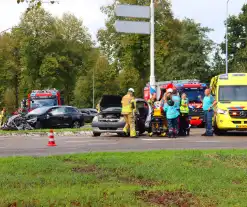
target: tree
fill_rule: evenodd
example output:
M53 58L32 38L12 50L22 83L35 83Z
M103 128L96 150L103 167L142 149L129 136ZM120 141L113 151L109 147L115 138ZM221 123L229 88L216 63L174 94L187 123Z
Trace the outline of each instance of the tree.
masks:
M229 67L229 72L246 72L247 70L247 63L246 65L247 57L247 32L246 34L247 28L247 4L243 4L242 10L239 15L235 16L235 15L229 17L228 22L228 51L229 57L228 55ZM222 51L223 51L224 55L226 51L225 48L225 42L221 44Z
M19 54L20 47L17 39L15 39L13 35L9 34L4 34L4 35L0 37L0 69L1 73L0 80L2 84L2 86L0 89L0 93L2 94L9 89L14 92L14 99L12 102L14 103L15 107L18 107L19 98L19 87L21 76L21 75L20 52Z
M17 2L18 4L26 2L27 4L28 2L29 8L28 6L27 12L33 9L37 9L41 7L43 3L51 3L49 4L59 3L59 1L55 0L48 0L44 2L43 0L17 0Z
M156 79L157 81L190 78L202 78L209 70L209 55L212 50L213 42L207 37L207 33L212 30L205 28L191 20L187 19L181 21L174 18L171 9L171 5L169 1L158 1L156 5L155 14L155 55ZM150 67L150 55L149 51L150 45L149 36L145 35L131 34L120 34L115 31L114 24L116 18L114 14L114 9L117 3L145 5L149 5L150 1L148 0L137 0L139 1L124 0L118 1L116 0L112 5L102 8L102 11L107 14L106 29L99 30L98 35L98 39L100 43L101 49L108 58L111 64L116 68L119 73L128 74L128 77L134 79L136 74L139 78L136 90L138 91L137 95L141 97L143 88L149 79ZM132 70L132 74L129 74L125 70Z

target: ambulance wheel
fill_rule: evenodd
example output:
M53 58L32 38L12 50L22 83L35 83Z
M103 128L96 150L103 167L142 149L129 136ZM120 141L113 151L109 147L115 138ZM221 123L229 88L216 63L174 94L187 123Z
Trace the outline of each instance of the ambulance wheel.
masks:
M93 132L93 136L96 137L100 136L102 134L100 133Z
M222 130L221 130L218 128L216 122L214 125L214 134L218 136L221 136L226 134L226 131Z

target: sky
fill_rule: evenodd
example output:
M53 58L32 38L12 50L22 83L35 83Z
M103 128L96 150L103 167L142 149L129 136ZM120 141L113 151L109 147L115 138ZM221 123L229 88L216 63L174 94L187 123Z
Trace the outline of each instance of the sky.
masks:
M172 4L172 9L174 13L175 17L182 19L186 17L193 19L204 26L214 29L215 30L208 35L214 41L218 43L222 42L224 38L225 31L224 22L226 18L226 4L227 0L171 0ZM100 7L104 5L110 4L113 0L60 0L60 3L52 5L48 4L44 4L44 7L53 14L57 16L61 16L64 12L68 12L72 13L78 17L83 19L84 24L88 29L95 41L96 39L97 29L104 27L104 22L106 17L100 12ZM15 0L0 0L0 31L7 29L14 26L18 24L20 15L24 12L27 6L26 4L17 4ZM236 15L240 12L242 7L244 3L247 3L247 0L229 0L229 15Z

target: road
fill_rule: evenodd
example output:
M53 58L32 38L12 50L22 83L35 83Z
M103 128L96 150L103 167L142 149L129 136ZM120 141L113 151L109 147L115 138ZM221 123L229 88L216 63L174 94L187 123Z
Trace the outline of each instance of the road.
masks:
M20 136L16 137L12 136L0 136L0 156L12 156L27 155L36 156L53 155L77 153L107 151L134 151L155 150L186 149L229 149L236 148L247 149L247 138L246 134L224 136L220 137L201 137L202 129L191 129L191 136L183 138L172 139L156 137L149 138L147 135L136 139L126 138L122 138L112 135L107 135L99 137L92 137L90 133L78 136L69 136L55 137L57 147L47 147L48 137L43 137L37 136L29 137Z

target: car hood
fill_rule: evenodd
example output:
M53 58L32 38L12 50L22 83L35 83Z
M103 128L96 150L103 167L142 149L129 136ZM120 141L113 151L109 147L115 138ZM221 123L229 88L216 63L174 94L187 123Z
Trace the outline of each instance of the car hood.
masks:
M100 114L116 113L121 113L121 107L110 107L108 108L107 108L101 111Z
M122 96L114 95L104 95L101 100L99 104L100 105L101 111L103 111L107 109L108 108L121 108L121 104Z

